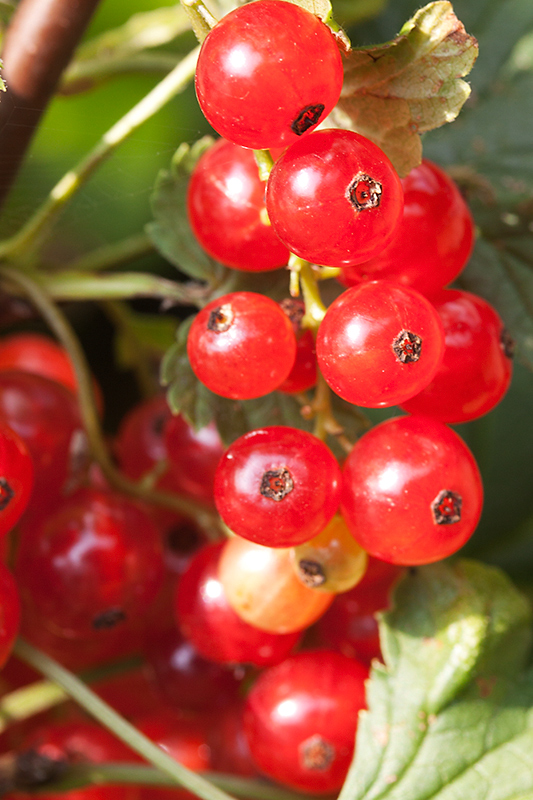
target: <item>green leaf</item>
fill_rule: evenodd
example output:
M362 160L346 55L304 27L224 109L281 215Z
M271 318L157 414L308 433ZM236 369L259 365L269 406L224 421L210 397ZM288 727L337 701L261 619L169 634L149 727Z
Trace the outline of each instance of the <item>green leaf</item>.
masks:
M159 315L134 312L124 304L121 308L121 327L117 328L115 342L116 361L122 368L135 368L139 361L139 348L155 358L159 358L173 345L175 330L175 319Z
M331 116L337 125L354 129L379 145L391 159L400 175L404 175L421 162L422 152L420 134L443 125L455 119L470 93L470 87L462 79L471 69L478 53L476 40L466 33L463 25L454 14L451 3L439 0L421 9L404 26L397 37L389 44L352 50L346 61L344 86L339 103Z
M531 608L501 571L470 561L461 561L452 566L442 563L411 570L395 591L393 609L384 615L380 624L385 662L373 668L367 694L369 710L360 717L355 758L338 800L369 800L380 797L389 800L458 800L463 797L472 800L515 800L533 796L533 673L522 673L530 644Z
M161 255L183 272L194 278L220 284L227 271L225 267L210 257L201 247L194 236L187 219L186 204L187 187L190 174L201 155L214 141L209 137L205 137L191 146L185 143L180 146L174 157L170 171L163 170L159 173L151 199L151 204L154 221L147 225L146 231Z

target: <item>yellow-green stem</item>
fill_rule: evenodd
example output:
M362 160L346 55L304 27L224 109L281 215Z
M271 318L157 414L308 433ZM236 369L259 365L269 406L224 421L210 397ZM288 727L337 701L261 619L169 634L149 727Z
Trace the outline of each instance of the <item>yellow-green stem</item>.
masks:
M148 489L140 483L136 483L128 479L116 468L110 455L100 426L100 422L94 396L93 382L84 353L73 329L66 317L55 304L44 288L27 274L8 267L0 267L0 277L12 284L32 302L55 334L69 355L77 380L80 413L92 455L99 465L105 477L114 488L130 496L168 508L178 514L184 514L195 519L204 528L218 528L218 518L214 513L195 501L165 492Z
M115 711L78 678L46 655L20 638L14 648L15 654L58 685L92 716L111 731L131 748L154 766L170 777L175 784L182 785L204 800L233 800L232 796L223 791L201 776L181 765Z
M175 96L183 91L194 75L199 51L198 46L183 58L181 62L137 104L105 133L98 143L81 162L63 176L52 190L43 204L27 222L16 235L0 244L0 259L15 261L24 261L45 238L67 204L83 186L101 163L107 159L128 137Z

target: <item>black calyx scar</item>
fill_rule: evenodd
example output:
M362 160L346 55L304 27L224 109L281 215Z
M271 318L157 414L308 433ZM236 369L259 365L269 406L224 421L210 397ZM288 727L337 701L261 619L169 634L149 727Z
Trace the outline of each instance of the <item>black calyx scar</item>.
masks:
M293 121L291 125L291 129L296 135L300 136L306 132L310 128L318 123L325 109L324 104L319 103L305 106Z

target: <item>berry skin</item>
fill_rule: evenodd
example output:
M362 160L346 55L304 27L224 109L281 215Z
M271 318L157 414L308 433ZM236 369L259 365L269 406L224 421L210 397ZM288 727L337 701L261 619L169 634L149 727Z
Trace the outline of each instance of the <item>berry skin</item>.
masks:
M16 567L16 573L24 605L29 617L42 620L42 624L53 632L69 638L90 639L97 632L104 632L117 626L145 617L162 584L163 576L162 548L158 531L148 515L140 505L115 493L82 488L66 500L56 512L36 526L26 527L21 537Z
M317 795L336 792L342 785L352 757L359 712L366 706L364 684L368 674L368 669L355 660L327 650L302 652L286 659L282 664L264 671L254 685L247 699L244 726L252 757L259 769L271 778L300 791Z
M473 455L459 436L441 422L422 416L409 416L389 419L365 433L353 448L345 463L343 477L342 513L355 539L370 555L399 565L419 565L441 560L456 552L472 535L481 514L483 497L481 478Z
M266 205L270 220L275 232L288 249L300 257L316 264L339 267L361 263L380 252L390 241L401 218L403 203L403 192L400 180L387 156L372 142L349 130L328 129L315 132L292 145L275 163L267 184Z
M63 386L39 375L16 371L0 372L0 416L23 440L30 454L34 468L34 486L28 508L42 516L56 503L67 479L71 478L73 446L82 429L78 406L73 394Z
M487 413L498 404L508 389L512 374L512 343L496 310L485 300L465 291L448 289L430 298L443 323L445 339L445 349L442 363L430 384L418 394L402 404L406 411L427 415L447 423L461 423L475 419Z
M380 279L389 280L411 287L424 294L429 295L450 283L460 273L470 257L474 240L474 223L470 211L454 181L436 164L425 160L402 180L404 195L404 206L402 218L391 242L370 260L357 266L344 268L340 281L349 287L364 281Z
M219 577L229 603L237 614L249 624L272 633L286 633L298 631L308 627L320 617L332 602L334 596L329 592L315 592L298 580L291 563L291 551L287 549L264 547L236 536L226 541L221 555L219 567Z
M316 624L315 631L320 645L340 652L349 657L358 659L368 665L375 658L382 658L376 613L388 608L392 585L403 572L403 568L369 557L368 567L362 579L354 588L337 596L330 607Z
M218 133L231 142L252 149L286 147L307 131L311 130L330 113L339 99L343 78L343 67L338 47L330 30L318 17L291 3L274 0L259 0L253 4L245 5L230 12L214 27L203 43L196 72L196 93L202 110L208 121Z
M308 540L324 528L338 508L340 492L340 471L336 459L324 443L309 433L291 427L274 426L252 431L240 437L229 447L219 464L215 477L215 501L217 509L228 527L239 536L267 547L290 547Z
M34 480L34 472L32 459L24 442L17 433L5 424L0 421L0 537L4 537L16 524L25 510L30 499Z
M291 323L277 303L265 296L250 292L235 292L216 299L205 306L196 316L189 331L187 350L192 368L198 379L216 394L233 399L250 399L262 396L274 390L287 378L294 364L296 352L296 340Z
M187 196L187 209L190 224L196 237L204 249L214 258L235 269L255 272L271 270L287 265L289 254L269 224L265 224L264 217L266 210L264 201L265 185L259 178L257 164L251 151L220 139L199 160L190 179Z
M218 574L220 554L224 543L218 542L204 547L196 553L187 569L177 584L175 598L175 611L178 624L184 636L192 642L198 652L206 658L221 664L249 663L259 667L269 666L283 661L299 640L300 633L274 634L263 631L243 621L230 606Z
M442 360L444 349L444 334L439 316L429 301L414 290L384 281L374 281L347 290L330 306L320 326L317 337L317 361L326 381L335 392L347 401L363 407L387 407L401 403L418 393L432 380Z
M341 515L336 515L316 537L290 550L295 573L301 583L315 591L324 592L346 592L360 582L365 574L368 559L367 554L353 538Z

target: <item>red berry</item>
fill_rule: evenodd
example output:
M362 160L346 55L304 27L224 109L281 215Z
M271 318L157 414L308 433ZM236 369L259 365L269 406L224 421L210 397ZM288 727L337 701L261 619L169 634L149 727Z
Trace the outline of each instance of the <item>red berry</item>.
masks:
M321 265L340 266L362 263L381 251L391 239L401 218L403 203L403 192L399 178L387 156L372 142L351 131L338 129L329 129L316 132L291 146L275 163L267 184L266 204L271 223L276 233L289 250L304 259Z
M34 480L34 474L33 463L25 444L18 434L4 423L0 421L0 537L4 537L17 523L27 506L31 496Z
M125 622L144 618L162 583L163 575L162 548L158 532L150 518L139 504L113 493L83 488L66 500L56 512L38 525L26 528L21 537L16 567L16 573L26 611L35 620L39 619L52 631L69 638L91 639L95 632L108 630Z
M251 151L224 140L220 140L201 157L193 172L188 188L187 201L188 218L195 235L204 249L213 257L230 267L242 270L255 272L275 269L288 263L289 254L265 219L265 184L259 179L257 163Z
M296 341L291 323L279 306L268 297L250 292L236 292L219 298L206 305L196 316L189 331L187 350L192 368L199 380L212 391L224 397L235 399L249 399L262 396L276 389L288 376L293 366L296 353Z
M391 587L403 572L403 568L369 557L367 570L361 581L354 588L337 596L331 606L316 624L316 631L320 644L340 652L349 657L356 658L368 664L375 658L382 658L376 613L388 608Z
M253 4L245 5L230 12L214 27L203 43L196 72L196 91L203 113L216 131L230 141L248 148L261 149L286 146L314 127L330 113L339 99L343 78L343 67L338 47L330 30L320 19L299 6L278 0L259 0Z
M65 483L72 475L72 458L75 454L74 446L82 430L78 406L72 393L56 382L35 374L11 371L0 372L0 416L23 440L31 456L34 467L34 487L30 500L30 508L42 516L57 502Z
M415 395L431 381L441 362L444 350L444 337L440 318L430 302L414 290L384 281L376 281L348 289L330 306L320 326L317 337L317 360L325 379L334 391L347 401L363 407L386 407L398 404Z
M245 715L245 729L252 757L259 769L271 778L300 791L315 794L335 793L342 786L352 757L359 711L365 707L365 681L368 675L368 669L358 662L334 652L324 650L303 652L286 659L282 664L267 670L258 678L247 699Z
M175 625L164 628L153 627L148 630L144 647L148 676L165 705L176 710L180 709L213 711L216 707L225 705L236 700L239 683L232 671L202 657L191 642L186 640Z
M172 483L174 491L207 503L213 504L213 487L216 468L224 451L224 447L214 423L196 431L188 424L181 415L175 415L168 422L165 428L165 445L170 466L170 473L167 478L168 484Z
M445 339L445 347L443 361L430 384L419 393L402 404L407 411L427 415L448 423L460 423L475 419L488 412L498 404L508 389L512 374L512 341L495 309L483 299L467 292L452 289L442 291L431 299L443 323Z
M278 663L286 657L299 640L299 633L271 634L254 627L240 619L228 603L223 587L218 577L218 565L223 542L206 546L196 554L176 587L175 608L179 625L183 633L203 656L218 663L248 663L262 667Z
M215 478L215 500L217 508L225 523L233 532L246 539L270 547L290 547L308 540L325 527L338 508L340 492L340 471L336 459L324 443L309 433L291 427L273 426L252 431L240 437L230 446L221 460Z
M409 416L387 420L364 434L354 447L344 464L342 512L355 539L373 556L396 564L413 565L429 563L445 558L458 550L472 535L481 514L483 495L480 474L472 453L458 435L442 423L424 416Z
M474 240L474 223L469 209L452 179L434 163L426 160L419 166L413 169L402 181L404 196L403 216L391 242L370 260L356 266L345 267L340 280L349 287L364 281L380 279L391 280L406 286L410 286L427 295L450 283L461 271L470 257Z

